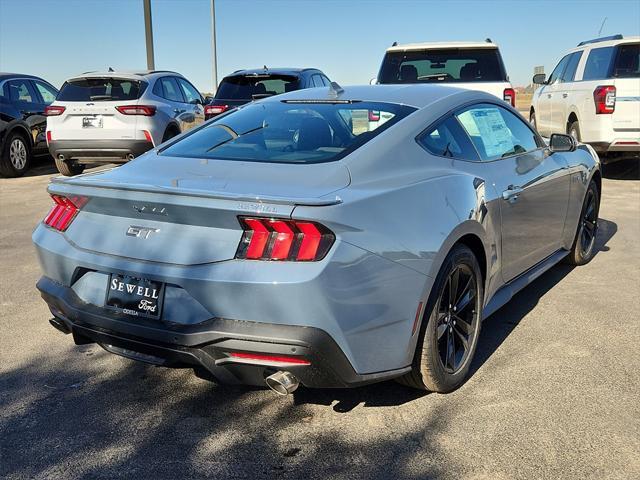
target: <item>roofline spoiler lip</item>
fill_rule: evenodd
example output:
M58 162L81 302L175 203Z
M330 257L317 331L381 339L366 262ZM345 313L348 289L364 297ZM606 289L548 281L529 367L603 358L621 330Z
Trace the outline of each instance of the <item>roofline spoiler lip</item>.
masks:
M132 184L125 184L106 182L99 184L93 184L89 182L84 182L80 179L69 179L61 177L53 177L47 189L49 193L57 193L61 194L70 193L90 193L88 192L78 192L76 187L91 189L120 190L172 195L184 197L190 197L216 199L244 202L300 206L328 206L340 204L344 202L339 195L324 198L320 197L286 197L255 195L251 194L243 195L237 195L214 191L209 192L201 191L182 191L153 186Z

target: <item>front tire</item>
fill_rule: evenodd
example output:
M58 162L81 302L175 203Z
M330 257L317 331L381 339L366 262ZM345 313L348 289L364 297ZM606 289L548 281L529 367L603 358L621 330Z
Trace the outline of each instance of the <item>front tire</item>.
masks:
M581 137L579 123L578 121L573 121L569 126L568 131L567 133L573 137L576 142L581 142Z
M530 123L537 132L537 127L535 111L533 110L531 110L530 115L530 120L529 118Z
M567 263L578 266L588 263L595 255L595 244L598 227L598 218L600 202L600 195L595 181L591 180L586 192L576 234L572 248L569 254L566 258Z
M19 132L15 131L9 134L5 144L4 150L1 154L0 163L0 175L7 177L21 177L28 169L32 159L30 144L25 135Z
M84 165L77 164L72 162L55 158L55 163L58 170L62 175L69 176L74 176L80 174L84 171L85 167Z
M453 391L464 383L474 356L480 331L483 300L483 282L479 264L473 252L464 245L458 244L449 252L434 283L420 331L411 371L399 379L401 383L414 388L442 393Z

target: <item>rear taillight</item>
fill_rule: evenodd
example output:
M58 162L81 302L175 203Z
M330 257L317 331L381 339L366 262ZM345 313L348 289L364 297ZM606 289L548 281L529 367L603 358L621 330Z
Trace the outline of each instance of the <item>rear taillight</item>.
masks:
M232 352L228 354L230 358L236 359L259 362L298 365L309 365L312 363L304 358L285 355L276 355L256 353L240 352Z
M240 217L240 222L244 231L236 256L239 259L275 261L317 261L322 259L330 249L335 240L335 235L325 227L315 222L277 219Z
M44 220L45 224L54 229L60 231L65 231L74 219L79 211L88 201L87 197L79 196L66 197L59 195L50 195L55 203L55 204Z
M52 133L49 129L47 132L46 130L46 139L48 145L52 140Z
M60 115L64 112L66 108L63 106L53 106L49 105L51 106L46 106L44 110L44 115L47 116L56 116Z
M204 108L204 112L206 116L214 116L223 113L230 108L229 105L206 105Z
M515 107L516 94L514 89L512 88L505 88L503 92L503 97L504 101L510 104L511 106Z
M126 105L124 106L119 106L115 107L119 112L125 115L132 115L153 116L156 111L156 106L140 105Z
M593 93L596 110L596 114L611 114L615 112L616 94L616 86L606 85L608 86L597 86Z
M143 131L146 141L153 144L153 139L149 131L145 130L143 130Z
M380 111L370 110L368 112L368 120L371 121L379 121L380 119Z

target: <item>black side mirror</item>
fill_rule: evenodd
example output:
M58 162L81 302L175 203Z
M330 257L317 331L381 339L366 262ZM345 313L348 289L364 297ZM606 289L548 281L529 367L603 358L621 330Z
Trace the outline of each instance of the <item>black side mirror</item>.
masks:
M203 102L201 98L197 98L195 99L190 103L197 105L203 105Z
M212 103L214 99L214 97L210 96L206 96L204 99L204 105Z
M577 143L573 136L564 134L559 134L555 133L550 136L549 146L552 153L559 152L571 152L577 149Z
M532 79L533 84L539 85L543 85L546 84L546 74L542 73L541 73L533 75L533 81Z

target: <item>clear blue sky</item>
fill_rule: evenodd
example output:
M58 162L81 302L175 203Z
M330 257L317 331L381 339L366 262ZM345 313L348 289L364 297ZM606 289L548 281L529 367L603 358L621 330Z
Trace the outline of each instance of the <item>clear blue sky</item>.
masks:
M394 41L403 42L492 39L500 45L508 72L515 86L528 84L535 65L544 65L548 74L562 54L582 40L595 37L605 15L607 19L601 34L640 35L640 0L600 0L478 1L466 0L438 1L401 0L216 0L219 78L237 69L267 66L317 66L341 84L367 83L376 74L384 50ZM0 70L36 74L59 86L67 77L86 71L111 67L125 69L146 68L146 62L142 0L0 0ZM152 0L156 61L156 68L175 70L184 74L203 91L211 91L210 0Z

